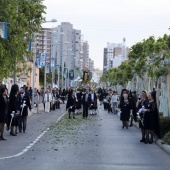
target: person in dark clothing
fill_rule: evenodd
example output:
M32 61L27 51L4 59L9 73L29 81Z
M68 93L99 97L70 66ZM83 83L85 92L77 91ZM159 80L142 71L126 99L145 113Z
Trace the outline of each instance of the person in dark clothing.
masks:
M104 96L103 90L101 88L98 90L99 102L100 100L100 105L102 105Z
M59 94L57 89L54 89L52 95L53 100L55 100L54 104L53 105L53 110L58 109L60 109L60 103L59 98Z
M144 111L143 113L142 108L146 108L148 104L148 102L147 95L145 91L142 91L142 92L139 98L138 97L137 105L136 103L137 110L139 114L139 128L141 129L142 135L142 140L141 138L140 142L145 142L145 130L143 122L144 118Z
M97 96L94 90L91 90L90 97L90 105L91 103L90 109L91 113L89 114L93 115L96 115L97 114L96 109L97 111Z
M74 92L76 99L76 108L77 114L83 113L82 112L82 105L81 107L82 101L82 93L79 88L78 92L77 90L75 94Z
M30 102L29 97L25 92L23 88L21 88L20 93L18 96L19 100L19 104L20 108L18 109L20 109L19 120L19 132L21 133L23 129L24 134L26 131L27 121L28 111L28 107L31 112L31 106Z
M3 135L4 131L4 126L8 111L8 102L7 93L7 89L5 88L1 88L0 95L0 140L6 140Z
M61 100L63 101L63 105L66 97L66 92L64 88L61 95Z
M133 125L133 121L135 121L136 123L137 119L137 113L136 106L137 100L136 91L132 92L130 90L130 94L129 94L132 105L132 114L130 116L130 127L134 126Z
M128 130L128 124L130 116L130 114L132 111L132 105L127 93L124 93L123 96L123 98L120 103L121 114L120 119L122 122L122 128L126 127Z
M86 120L88 116L88 112L90 105L90 101L91 95L89 95L89 91L87 89L85 94L83 94L83 101L82 99L83 105L83 118L86 118Z
M68 98L66 106L66 110L68 110L69 115L69 119L71 119L71 113L73 113L73 119L75 119L75 105L76 99L73 91L71 91L68 96Z
M159 137L160 137L160 130L159 115L156 102L156 91L153 91L148 94L148 99L149 101L147 107L142 111L145 113L144 116L144 126L146 135L145 144L149 143L151 144L153 143L154 133ZM149 136L150 133L150 138Z
M8 125L7 125L10 129L10 135L15 136L17 135L15 134L14 133L14 126L15 126L17 130L18 122L18 116L19 108L19 104L17 96L19 91L19 88L17 84L13 84L15 85L12 85L10 94L9 99L9 107L8 114L9 118Z
M30 98L28 99L32 99L32 88L30 87L29 91L27 86L24 87L26 88L23 88L25 92L25 94Z

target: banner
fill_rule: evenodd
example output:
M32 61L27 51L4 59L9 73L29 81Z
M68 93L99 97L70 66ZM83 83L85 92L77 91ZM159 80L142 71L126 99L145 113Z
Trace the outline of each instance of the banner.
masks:
M7 39L8 37L8 23L6 22L0 22L0 37L4 39Z
M45 67L46 66L47 54L48 53L39 53L38 57L39 59L39 67Z
M40 63L40 59L39 56L36 60L36 64L37 68L41 68Z
M50 73L50 67L49 63L46 67L46 72L47 74Z
M28 51L31 51L32 49L32 40L29 40L29 44Z
M69 72L69 78L70 80L74 80L74 70L73 70Z

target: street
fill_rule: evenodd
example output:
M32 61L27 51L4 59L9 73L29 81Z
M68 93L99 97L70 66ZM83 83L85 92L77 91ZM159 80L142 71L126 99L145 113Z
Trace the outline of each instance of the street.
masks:
M15 169L16 170L69 170L123 170L170 170L170 156L155 144L148 144L140 143L141 135L139 130L135 127L131 127L128 129L122 129L120 120L118 115L114 115L103 110L103 106L99 106L99 111L98 115L89 115L88 119L82 119L82 115L76 115L76 119L68 119L68 114L64 115L65 109L65 105L61 104L61 110L53 111L49 113L34 114L28 117L28 125L27 132L19 134L15 137L9 136L9 132L5 132L6 141L0 141L0 169L7 170Z

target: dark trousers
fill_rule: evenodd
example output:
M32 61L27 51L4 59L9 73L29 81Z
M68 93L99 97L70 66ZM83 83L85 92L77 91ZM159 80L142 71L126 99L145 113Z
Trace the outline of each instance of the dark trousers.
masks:
M112 104L108 103L108 113L112 112L111 105Z
M60 102L58 100L56 103L56 110L57 108L60 109Z
M19 116L19 132L21 132L23 130L24 133L26 130L27 120L27 116Z
M89 116L88 115L88 104L89 103L85 102L83 104L83 118L87 117L86 118Z

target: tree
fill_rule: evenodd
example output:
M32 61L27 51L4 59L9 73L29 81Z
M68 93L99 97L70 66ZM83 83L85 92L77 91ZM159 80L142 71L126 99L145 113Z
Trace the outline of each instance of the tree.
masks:
M45 13L45 9L46 7L42 4L42 0L21 0L23 1L17 0L1 0L0 11L1 15L0 16L0 21L3 22L7 22L9 23L8 28L8 39L6 40L0 38L0 80L11 75L14 71L17 72L22 71L20 70L24 69L19 67L19 63L24 63L25 61L25 56L30 56L30 61L31 59L32 54L28 50L28 46L29 42L33 37L33 33L39 31L41 26L41 24L44 20L43 14ZM16 63L18 64L16 67Z
M129 55L129 60L121 63L121 64L118 68L114 68L110 70L105 74L101 77L100 82L108 83L108 80L111 84L115 85L119 84L120 85L125 85L127 82L132 80L134 75L138 75L139 77L143 79L143 77L146 73L148 77L149 77L153 79L157 79L162 76L168 74L170 66L170 36L169 36L165 34L163 37L159 37L156 41L154 36L150 36L149 38L135 44L131 47Z

